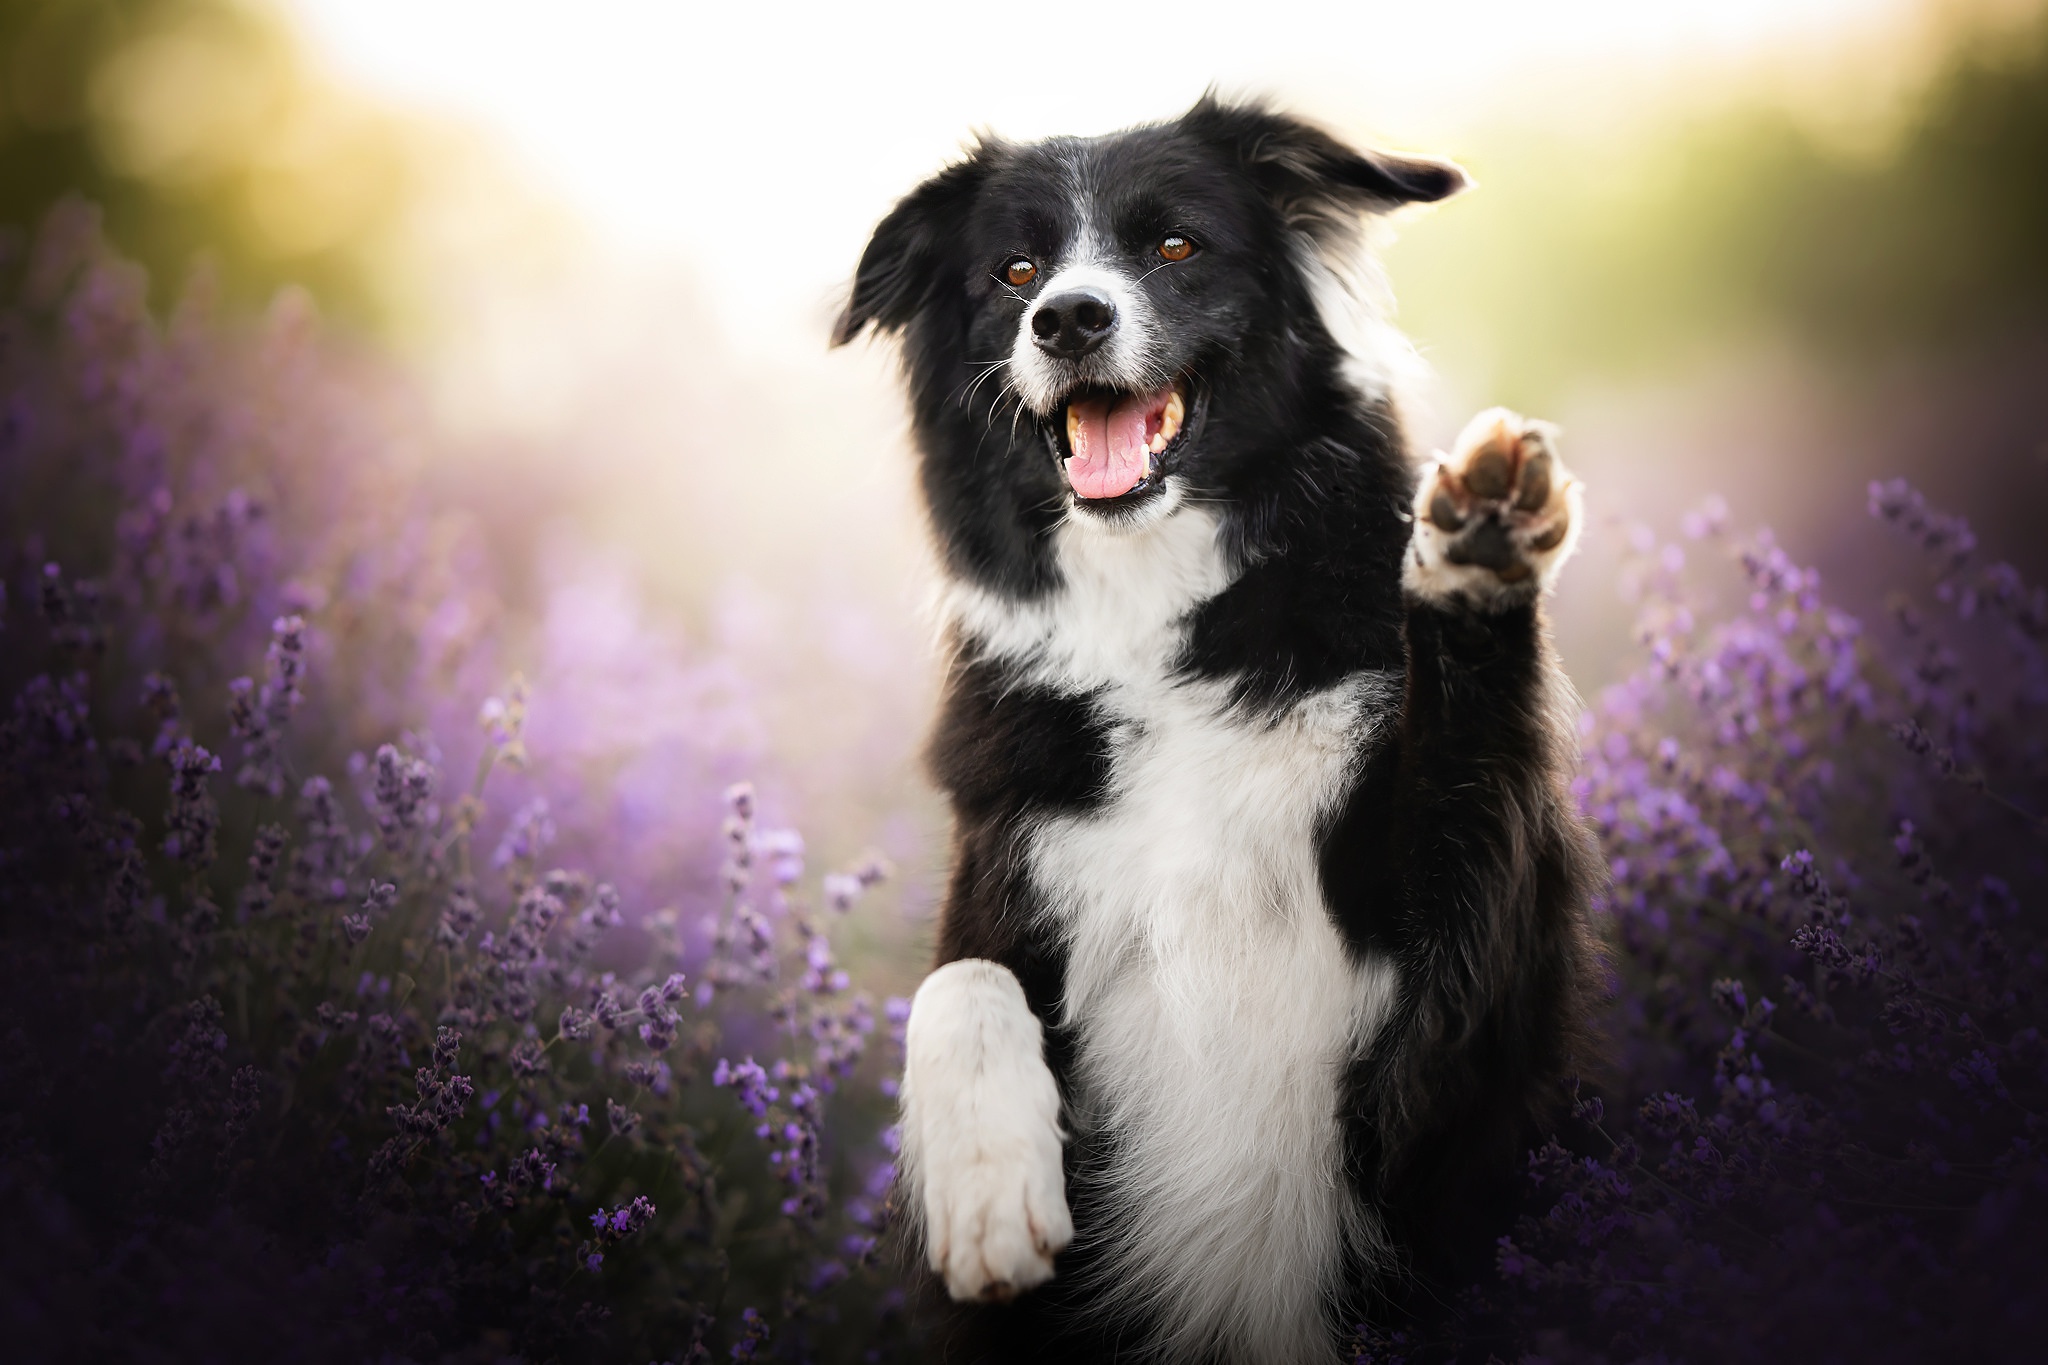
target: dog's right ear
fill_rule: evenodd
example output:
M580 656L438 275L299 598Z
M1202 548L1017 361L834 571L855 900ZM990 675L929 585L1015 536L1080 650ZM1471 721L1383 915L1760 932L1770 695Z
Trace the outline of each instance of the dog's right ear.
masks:
M903 198L878 225L859 262L848 303L833 327L831 345L845 345L871 324L880 332L898 331L906 326L950 272L947 267L960 249L974 198L987 176L999 145L984 140L969 158L948 167Z

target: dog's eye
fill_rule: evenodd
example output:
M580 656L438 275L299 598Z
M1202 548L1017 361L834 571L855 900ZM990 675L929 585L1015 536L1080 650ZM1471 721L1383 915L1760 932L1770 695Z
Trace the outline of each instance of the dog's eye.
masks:
M1190 239L1177 235L1169 235L1160 242L1157 249L1159 255L1168 262L1178 262L1186 259L1194 252L1194 244Z
M1005 276L1010 286L1021 287L1034 279L1037 272L1037 266L1029 259L1020 257L1010 261L1005 269Z

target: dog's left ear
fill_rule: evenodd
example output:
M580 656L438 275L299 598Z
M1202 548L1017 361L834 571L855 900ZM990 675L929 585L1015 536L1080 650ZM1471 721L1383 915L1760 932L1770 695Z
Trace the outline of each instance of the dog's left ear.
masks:
M846 307L835 323L830 339L833 346L845 345L871 324L880 332L898 331L908 324L945 280L961 246L974 197L986 179L1000 145L985 139L966 160L950 165L901 200L879 224L861 258Z
M1313 125L1255 103L1227 104L1207 93L1181 118L1182 127L1199 139L1229 151L1286 214L1314 219L1338 207L1361 211L1385 210L1409 203L1442 201L1470 184L1465 171L1449 161L1354 149Z

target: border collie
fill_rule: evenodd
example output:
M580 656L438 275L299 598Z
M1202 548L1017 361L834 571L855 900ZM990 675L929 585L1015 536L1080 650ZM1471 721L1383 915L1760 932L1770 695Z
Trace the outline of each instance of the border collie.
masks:
M930 760L956 818L954 862L931 972L909 1016L900 1200L959 1315L949 1360L1335 1361L1347 1322L1395 1312L1485 1261L1523 1150L1578 1049L1597 966L1585 909L1599 866L1569 796L1572 696L1548 644L1538 600L1571 552L1583 514L1550 428L1497 409L1474 418L1450 454L1417 468L1398 423L1393 386L1410 351L1374 310L1363 237L1371 214L1456 193L1466 178L1448 163L1355 150L1291 116L1207 96L1179 119L1099 138L981 144L901 200L873 233L833 339L900 333L924 494L941 556L950 667Z

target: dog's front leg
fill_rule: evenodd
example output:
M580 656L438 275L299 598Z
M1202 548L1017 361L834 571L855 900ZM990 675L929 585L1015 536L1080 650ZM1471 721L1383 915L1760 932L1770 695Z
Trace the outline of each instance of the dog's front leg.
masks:
M1051 1278L1053 1258L1073 1237L1064 1189L1058 1088L1044 1059L1042 1030L1014 973L996 963L977 958L949 962L929 975L916 994L908 1023L902 1121L905 1188L910 1208L922 1220L928 1260L955 1300L1006 1300Z

